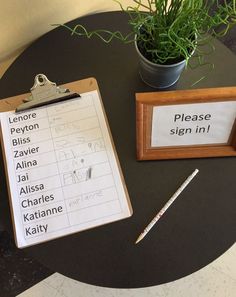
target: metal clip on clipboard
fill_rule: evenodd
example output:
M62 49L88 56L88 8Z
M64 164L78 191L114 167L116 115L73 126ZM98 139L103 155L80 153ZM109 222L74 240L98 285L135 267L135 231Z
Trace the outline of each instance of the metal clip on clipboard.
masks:
M36 75L33 87L30 89L31 93L31 95L27 98L22 101L25 103L23 103L16 108L16 112L24 111L25 110L42 106L54 103L73 98L79 97L81 96L77 93L72 92L68 89L64 89L60 87L57 86L56 83L49 81L47 77L43 74L39 74L37 75Z

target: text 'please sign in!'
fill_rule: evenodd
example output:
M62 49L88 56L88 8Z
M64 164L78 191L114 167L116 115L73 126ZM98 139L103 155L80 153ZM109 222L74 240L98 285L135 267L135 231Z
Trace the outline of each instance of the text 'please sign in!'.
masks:
M213 103L208 103L172 105L168 106L154 107L153 112L151 146L157 147L168 146L193 145L204 144L214 144L218 143L220 144L227 143L234 123L236 112L236 102L217 102Z

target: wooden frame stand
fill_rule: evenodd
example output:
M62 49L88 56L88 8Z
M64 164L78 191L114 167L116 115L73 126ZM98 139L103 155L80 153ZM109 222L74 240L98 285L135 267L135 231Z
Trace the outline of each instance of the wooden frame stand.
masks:
M236 87L228 87L224 88L219 88L188 90L142 93L136 93L136 122L137 144L137 160L143 160L168 159L195 158L236 156L236 125L235 121L236 109ZM208 130L211 126L211 131L203 130L206 134L199 136L200 126L203 123L207 124ZM222 135L228 138L224 141L218 135L219 130L222 130ZM181 137L179 131L185 131L186 135ZM189 124L191 128L179 128L184 127ZM202 111L199 114L196 110ZM186 109L189 113L184 113ZM161 118L158 112L160 112ZM158 144L160 139L160 145Z

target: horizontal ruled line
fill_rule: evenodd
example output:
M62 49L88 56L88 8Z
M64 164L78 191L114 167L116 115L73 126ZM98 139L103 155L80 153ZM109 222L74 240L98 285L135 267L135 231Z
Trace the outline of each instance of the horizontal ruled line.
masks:
M78 185L82 183L86 183L86 181L80 181L82 182L75 183L68 185L61 186L61 185L57 187L38 192L37 190L36 194L34 191L34 194L29 194L29 195L27 194L21 197L18 198L24 198L28 197L27 198L33 195L36 195L37 193L42 194L46 192L52 191L57 189L61 189L69 187ZM112 174L110 173L108 174L101 175L97 177L92 178L94 179L92 180L96 180L102 177L108 176L112 176ZM57 176L56 174L55 176ZM67 199L66 197L65 199Z
M44 152L40 153L30 154L29 156L25 156L14 158L13 156L14 163L18 162L18 160L27 160L29 158L33 158L33 156L39 156L50 153L59 153L71 148L72 147L78 146L82 146L88 143L97 142L95 141L103 140L103 138L101 137L97 138L96 138L89 141L84 141L86 142L71 145L64 148L56 149L54 151L54 149ZM69 160L74 158L69 158L68 159L60 160L57 161L64 161ZM46 141L43 142L53 141L54 140L50 139ZM31 146L33 146L33 144L28 145L28 147ZM93 153L95 152L91 152L91 154ZM77 156L80 157L80 156L81 155ZM88 154L90 154L89 152ZM41 143L42 145L42 142Z
M95 193L99 191L104 191L108 189L115 189L115 185L103 188L93 191L83 193L69 198L63 198L59 200L58 200L54 198L55 200L48 202L43 203L43 204L30 207L23 208L21 205L22 212L23 211L32 210L37 209L44 206L48 206L57 203L61 203L62 201L65 205L67 201L72 200L73 200L80 197L80 196L89 195ZM59 188L53 189L56 190L61 189L61 187ZM37 199L38 198L34 198L30 201ZM52 192L49 190L45 192ZM24 198L29 199L28 197L24 197ZM41 194L42 193L38 194L41 195ZM54 194L53 192L52 194ZM34 195L36 195L35 193Z
M38 168L42 168L50 165L58 163L58 161L54 161L56 162L52 162L44 165L37 165L35 166L30 168L30 170ZM79 156L82 157L87 156L95 153L107 151L105 150L106 149L95 152L90 153L82 154ZM29 170L29 168L27 168L23 170L16 170L16 173L21 173ZM63 160L59 160L59 162L63 162L75 159L73 158L68 158L70 159ZM58 174L59 176L59 173Z

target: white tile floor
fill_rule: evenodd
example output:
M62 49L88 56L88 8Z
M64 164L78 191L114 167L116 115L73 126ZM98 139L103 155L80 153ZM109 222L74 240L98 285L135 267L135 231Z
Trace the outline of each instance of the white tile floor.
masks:
M18 296L19 297L96 297L144 297L236 297L236 243L229 250L220 257L204 268L188 276L167 284L147 288L133 289L118 289L104 288L85 284L65 277L58 273L54 274Z

